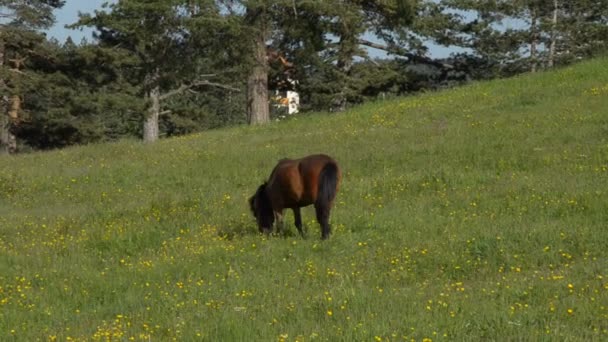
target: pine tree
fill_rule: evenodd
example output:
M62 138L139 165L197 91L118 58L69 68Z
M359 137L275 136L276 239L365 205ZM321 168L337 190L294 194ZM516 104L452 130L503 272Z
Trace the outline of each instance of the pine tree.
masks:
M591 57L599 51L603 51L608 41L608 1L602 0L574 0L570 1L558 0L551 1L553 9L553 18L551 26L554 32L550 43L553 51L548 58L548 65L563 64L582 59Z
M274 24L276 29L270 39L272 48L281 51L294 64L300 90L307 106L335 111L341 111L351 104L358 102L362 85L353 74L353 68L357 59L369 60L368 48L380 48L396 54L413 55L399 47L415 14L417 1L396 0L384 1L364 1L337 0L333 1L303 2L286 1L282 6L274 7ZM374 36L377 41L372 41L366 38Z
M115 52L111 55L91 44L85 43L76 46L69 38L63 46L52 40L41 44L45 51L45 55L32 57L29 64L31 70L36 71L36 77L31 80L34 88L26 93L27 100L24 104L24 109L29 118L21 123L16 133L20 141L34 149L47 149L114 139L126 136L133 136L141 132L140 125L134 126L134 122L141 121L135 113L140 113L145 107L137 93L137 89L124 79L117 59L127 64L129 56L118 56Z
M348 106L349 100L357 91L350 85L355 84L351 74L355 57L368 58L366 47L380 48L394 53L397 49L398 43L406 37L408 27L412 22L416 9L416 1L397 0L389 1L357 1L346 0L327 3L319 8L327 21L323 26L329 28L329 34L335 36L337 41L329 44L327 54L335 59L334 77L336 78L339 87L333 97L332 104L332 111L342 111ZM364 39L364 35L372 33L383 44L377 44Z
M0 26L0 91L1 95L0 102L0 153L14 153L17 149L17 139L14 131L20 123L23 109L24 93L26 88L31 85L32 73L28 68L28 59L33 55L43 53L38 49L45 38L37 31L49 27L54 23L53 10L62 6L64 1L54 0L18 1L0 0L0 14L3 20Z
M542 67L550 68L557 64L563 64L589 57L603 49L608 39L608 1L602 0L522 0L508 1L504 0L486 1L456 0L443 0L442 5L456 13L460 13L459 23L455 28L466 38L456 45L473 50L474 54L495 64L498 75L507 75L525 71L535 71ZM513 28L505 29L505 23L510 23Z
M121 67L126 79L139 88L139 93L146 101L147 107L143 116L143 142L155 142L159 137L159 121L163 112L163 103L175 96L197 87L208 86L218 87L238 91L232 86L209 81L205 76L212 74L207 66L199 63L201 56L214 52L210 50L198 51L193 47L201 46L200 35L196 35L197 26L193 23L207 20L207 28L219 22L217 16L219 11L212 1L157 0L153 1L135 0L124 0L107 6L109 12L97 11L92 15L83 15L78 25L94 26L99 32L97 36L99 46L109 54L117 52L130 56L131 62Z

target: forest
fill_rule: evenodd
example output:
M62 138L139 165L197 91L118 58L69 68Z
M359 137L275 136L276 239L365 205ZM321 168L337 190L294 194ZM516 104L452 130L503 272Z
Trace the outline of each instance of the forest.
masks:
M362 103L460 85L469 81L508 77L519 74L539 72L604 54L608 31L608 0L518 0L514 1L432 0L343 0L321 1L291 0L122 0L105 3L99 11L83 14L69 28L93 28L94 38L78 42L68 39L64 42L48 38L43 31L55 24L54 12L66 2L55 0L16 1L0 0L0 153L9 154L129 138L141 139L145 142L231 125L262 124L288 117L282 96L287 90L299 93L299 116L309 112L337 113ZM431 49L440 46L452 52L448 57L432 57Z

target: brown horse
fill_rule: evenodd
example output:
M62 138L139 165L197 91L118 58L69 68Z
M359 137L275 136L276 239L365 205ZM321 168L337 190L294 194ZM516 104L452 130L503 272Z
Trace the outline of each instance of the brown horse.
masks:
M321 239L327 239L330 234L329 216L341 179L341 172L336 160L324 154L317 154L294 160L288 159L281 159L273 170L267 182L259 186L255 194L249 200L250 207L257 221L260 232L267 233L272 232L272 227L276 220L277 226L277 233L281 231L283 224L283 210L289 208L293 210L296 226L299 232L303 236L300 208L314 204L317 220L322 230Z

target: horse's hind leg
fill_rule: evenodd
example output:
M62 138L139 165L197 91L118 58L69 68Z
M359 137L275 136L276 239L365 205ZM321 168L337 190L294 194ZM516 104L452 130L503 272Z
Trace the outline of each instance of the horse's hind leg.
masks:
M330 208L331 207L322 205L315 204L316 215L318 223L321 225L321 238L324 240L328 238L331 232L331 228L329 224L329 220Z
M301 212L299 207L295 207L297 208L293 208L294 217L295 225L299 232L302 237L304 237L304 233L302 227Z

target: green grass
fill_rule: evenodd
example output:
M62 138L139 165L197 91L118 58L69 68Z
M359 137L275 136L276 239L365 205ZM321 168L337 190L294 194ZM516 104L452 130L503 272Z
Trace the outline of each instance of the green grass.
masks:
M476 84L448 91L364 105L342 114L305 115L263 127L224 129L145 145L131 141L71 148L60 151L0 158L0 340L153 340L265 341L530 340L606 340L608 334L608 60L600 59L558 71ZM320 242L320 230L309 207L302 212L308 238L298 237L289 212L285 236L260 237L246 202L281 157L297 157L319 152L330 154L340 162L345 176L332 217L334 233L328 242Z

